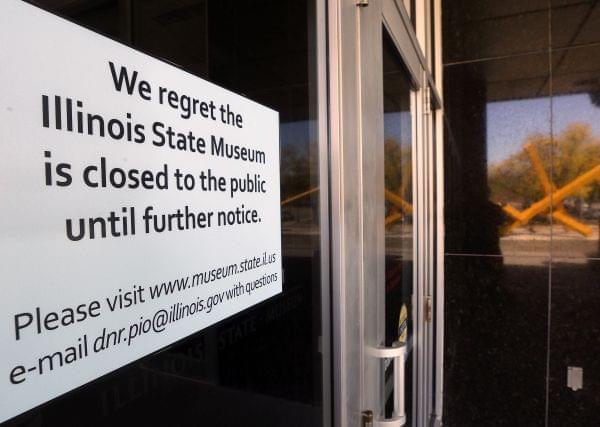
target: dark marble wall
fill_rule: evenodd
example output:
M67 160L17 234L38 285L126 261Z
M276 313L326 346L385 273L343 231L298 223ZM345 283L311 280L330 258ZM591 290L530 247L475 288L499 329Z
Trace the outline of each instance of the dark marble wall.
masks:
M600 173L595 173L600 167L600 1L553 0L447 0L443 2L443 34L445 125L445 219L446 223L444 425L455 426L600 426ZM567 371L570 366L583 368L583 389L575 391L567 386ZM555 191L578 182L585 173L593 177L558 199ZM528 209L546 198L547 204L534 215L528 215Z

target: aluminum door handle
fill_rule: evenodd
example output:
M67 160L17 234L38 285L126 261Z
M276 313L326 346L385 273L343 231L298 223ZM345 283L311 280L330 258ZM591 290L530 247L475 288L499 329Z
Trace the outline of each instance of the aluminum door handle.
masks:
M393 364L394 403L392 417L388 418L384 416L378 417L374 420L374 427L399 427L404 426L406 422L405 403L405 361L406 343L394 342L391 347L383 347L369 348L369 354L374 357L379 358L382 364L387 359L391 359Z

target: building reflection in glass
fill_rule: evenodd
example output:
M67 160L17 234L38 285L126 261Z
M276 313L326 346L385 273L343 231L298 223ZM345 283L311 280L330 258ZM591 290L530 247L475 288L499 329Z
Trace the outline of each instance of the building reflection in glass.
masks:
M539 100L530 100L487 103L487 127L490 199L501 206L507 217L500 230L501 249L520 245L522 252L534 252L535 242L553 240L556 248L569 252L568 256L575 257L593 256L597 250L598 234L598 220L600 216L600 167L600 109L593 93L556 96L552 98L554 111L560 111L558 119L553 121L553 133L544 132L543 109ZM507 123L505 118L514 115L516 111L529 114L531 129L516 128ZM536 215L525 215L532 206L548 200Z

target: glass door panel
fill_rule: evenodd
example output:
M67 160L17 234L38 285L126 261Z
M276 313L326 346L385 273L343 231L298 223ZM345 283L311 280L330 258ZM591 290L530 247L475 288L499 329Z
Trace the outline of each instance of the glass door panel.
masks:
M411 82L397 49L386 30L383 29L382 45L383 61L383 131L384 167L385 239L385 281L384 285L385 305L385 346L389 347L400 344L406 346L405 387L404 393L407 416L407 425L411 424L412 390L412 365L410 356L412 344L413 318L413 223L414 207L412 193L412 177L413 141L411 103ZM386 417L391 417L393 409L393 392L386 394ZM390 366L386 371L386 390L392 390L387 384L393 377Z
M436 260L431 254L432 223L428 211L431 178L424 166L431 152L429 135L425 130L431 110L426 108L428 69L415 30L401 0L384 0L361 3L359 8L352 2L330 0L331 58L331 89L330 93L332 173L332 256L333 322L339 324L342 333L334 344L334 357L339 363L334 380L337 393L341 425L356 425L355 414L360 413L364 423L376 426L425 426L429 419L431 366L428 362L433 300L427 289L432 276L428 268ZM423 9L417 7L416 18Z
M321 144L326 144L318 130L323 117L318 114L319 103L325 103L317 89L317 43L326 43L316 37L316 14L322 3L315 0L269 0L261 2L230 0L36 0L36 5L145 53L164 60L182 69L276 110L280 116L282 259L284 278L282 293L51 401L9 420L2 427L103 426L273 426L321 426L328 404L322 386L326 343L322 339L321 269L323 264L321 240L321 206L319 165ZM158 273L159 266L148 264L147 268Z

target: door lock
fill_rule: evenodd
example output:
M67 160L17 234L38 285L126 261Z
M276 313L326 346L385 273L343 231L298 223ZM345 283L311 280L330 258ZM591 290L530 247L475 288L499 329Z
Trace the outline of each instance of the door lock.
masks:
M426 296L425 303L425 322L427 323L431 323L433 319L433 304L432 297L430 296Z

